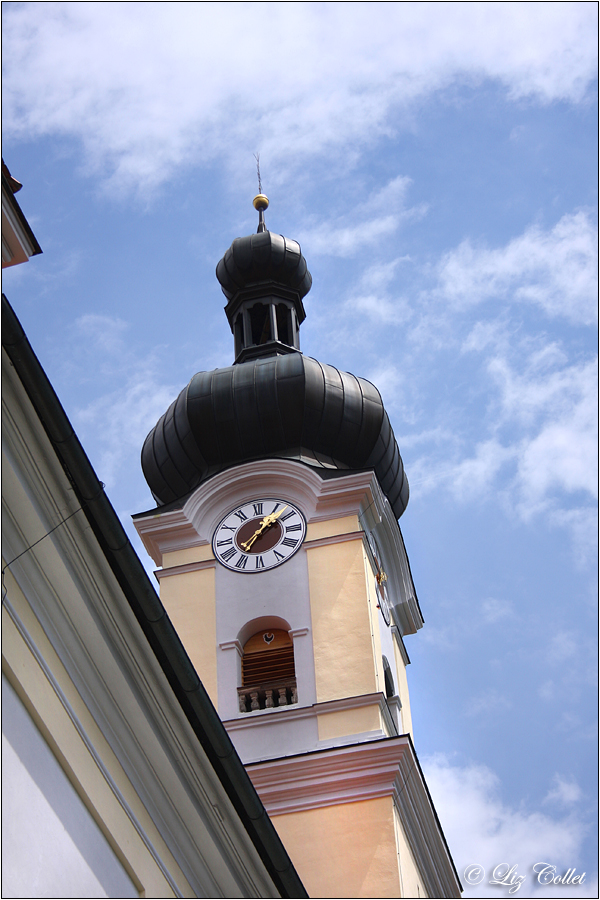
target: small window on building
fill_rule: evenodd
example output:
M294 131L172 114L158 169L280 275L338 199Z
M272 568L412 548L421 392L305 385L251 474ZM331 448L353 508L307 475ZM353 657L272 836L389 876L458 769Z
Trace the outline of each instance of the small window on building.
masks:
M396 692L391 667L386 656L382 657L384 672L384 677L386 698L390 699L395 696Z
M242 685L238 690L240 712L248 712L260 709L279 707L298 703L294 656L293 641L286 631L278 629L256 633L244 644L242 662Z

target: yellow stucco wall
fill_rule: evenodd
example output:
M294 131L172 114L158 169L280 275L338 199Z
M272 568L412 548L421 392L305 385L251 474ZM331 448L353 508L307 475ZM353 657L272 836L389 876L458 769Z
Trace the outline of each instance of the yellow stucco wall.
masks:
M309 523L307 529L307 535L306 540L310 541L341 534L345 534L358 531L360 527L357 515L351 515L317 522Z
M375 670L362 541L361 538L307 549L310 597L317 700L321 702L378 691Z
M218 704L217 687L217 661L215 579L215 569L209 568L162 577L160 587L160 598L178 635L184 646L214 705Z
M364 707L318 714L318 730L319 740L331 740L343 736L354 734L359 734L371 731L384 730L378 703Z
M357 802L325 807L272 817L275 826L309 895L316 898L400 898L400 879L392 797L384 797Z
M429 896L426 892L416 866L412 852L409 846L396 809L394 806L394 819L396 831L396 839L400 864L402 896L413 898L426 898Z
M211 545L207 543L201 545L178 550L165 552L162 557L162 565L165 569L171 567L212 559L213 555Z

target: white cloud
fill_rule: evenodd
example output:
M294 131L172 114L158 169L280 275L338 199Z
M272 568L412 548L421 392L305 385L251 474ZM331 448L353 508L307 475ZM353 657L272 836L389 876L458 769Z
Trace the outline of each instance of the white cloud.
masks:
M174 167L218 157L228 145L231 161L259 147L282 177L303 158L333 152L341 165L390 128L391 111L450 85L494 79L503 84L510 98L533 98L536 102L581 101L596 73L596 7L588 3L543 3L523 4L457 3L436 5L433 17L428 4L160 3L46 3L6 4L3 49L5 134L26 137L53 134L73 136L83 141L88 164L107 174L122 187L150 188L172 178Z
M347 310L358 315L361 322L363 331L365 326L365 317L372 323L387 323L399 325L411 317L412 313L410 302L404 297L397 295L390 287L397 279L397 272L400 264L408 262L410 258L406 256L396 258L390 261L367 267L354 290L345 305Z
M502 619L514 617L514 613L512 605L508 602L494 598L487 598L482 605L482 613L485 623L494 624Z
M75 324L76 329L81 336L93 342L99 349L112 356L123 351L124 345L123 336L129 324L118 318L95 314L86 314L78 319Z
M376 192L370 195L361 203L354 206L349 213L321 222L312 221L299 238L303 248L311 254L322 254L332 256L349 257L355 254L357 248L378 243L383 238L394 233L403 221L422 217L426 211L425 205L409 208L404 201L412 179L402 176L397 176ZM382 280L389 281L391 274L386 277L386 268L390 266L394 269L400 258L382 267L374 267L363 277L363 281L369 274L373 276L375 287ZM377 268L383 269L382 277L378 278Z
M139 458L140 451L147 434L177 395L178 390L158 382L152 369L143 366L135 371L122 386L113 392L105 394L78 412L76 418L76 427L83 437L89 432L93 433L93 447L98 456L94 464L100 478L107 484L109 491L114 488L116 481L122 476L128 461ZM86 441L86 445L92 446L92 441Z
M446 464L437 461L437 450L429 443L425 455L411 466L411 485L422 491L429 491L445 485L460 502L473 502L493 495L525 522L543 513L550 524L570 528L577 553L582 562L593 555L595 515L590 505L597 496L597 365L595 361L580 365L560 366L549 372L524 362L524 372L517 372L506 358L493 357L487 367L500 391L491 405L499 410L487 427L495 436L478 440L469 455L458 458L464 451L464 441L457 439L445 443ZM560 364L563 355L552 351L545 357Z
M481 497L488 492L501 468L508 462L513 459L517 451L515 447L506 447L494 438L477 444L474 455L458 463L448 475L451 489L455 496L463 501Z
M182 388L168 385L159 377L160 365L160 348L149 354L141 355L127 338L131 324L115 316L94 313L81 316L75 321L71 336L72 340L63 363L63 377L77 382L92 377L96 398L73 413L74 424L84 443L100 478L112 491L121 478L131 478L129 463L138 460L145 437ZM134 476L143 484L138 462Z
M533 226L503 247L496 249L476 247L468 240L444 256L439 267L439 295L462 310L485 300L510 300L537 304L548 316L561 316L575 323L592 324L597 318L597 231L591 217L584 210L564 216L549 232Z
M500 386L500 402L504 419L531 426L537 423L536 433L523 437L519 443L516 483L519 494L519 509L524 518L546 505L548 498L557 490L575 493L580 491L593 497L597 497L597 364L595 360L581 365L563 366L554 371L538 372L535 365L527 367L523 374L516 373L505 360L495 358L490 361L489 370Z
M554 865L560 875L575 866L579 875L589 867L584 884L577 888L577 897L595 897L595 883L587 861L580 859L585 828L576 812L561 818L555 818L546 813L527 810L524 804L514 809L501 801L499 780L489 768L473 764L464 766L453 765L442 754L424 760L423 767L429 788L464 889L464 897L496 897L500 896L537 897L566 896L564 885L557 889L541 886L531 878L533 866L542 861ZM526 876L526 880L518 891L510 895L508 888L490 884L496 867L502 866L498 873L509 871L515 864L517 876ZM558 791L562 797L576 803L574 783L558 778L548 796ZM478 864L485 872L482 882L477 885L470 885L464 870Z
M579 802L582 796L581 789L575 780L563 778L557 773L554 777L554 782L553 786L547 795L544 802L549 803L556 803L565 806L569 806Z
M475 717L479 718L483 716L496 715L499 713L503 713L511 707L511 703L508 699L506 695L493 688L490 688L467 701L465 708L465 715L469 717Z

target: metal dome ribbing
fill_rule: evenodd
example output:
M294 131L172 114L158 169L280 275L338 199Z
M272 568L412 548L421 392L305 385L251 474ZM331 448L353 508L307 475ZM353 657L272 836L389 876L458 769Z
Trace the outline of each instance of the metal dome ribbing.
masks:
M236 300L241 294L256 293L257 288L261 290L267 287L293 292L300 301L311 289L312 279L298 242L268 231L262 232L235 239L217 266L216 273L223 292L230 303Z
M144 475L159 505L167 504L184 497L201 483L223 469L252 459L269 458L294 458L316 467L349 470L372 468L397 517L401 517L408 501L408 485L398 447L379 392L372 383L295 352L290 355L256 360L195 375L147 437L142 453Z

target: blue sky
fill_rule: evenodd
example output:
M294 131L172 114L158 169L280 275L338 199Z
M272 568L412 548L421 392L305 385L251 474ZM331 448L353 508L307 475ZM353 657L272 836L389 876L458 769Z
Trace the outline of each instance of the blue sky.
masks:
M490 874L465 896L508 896L508 888L488 884L494 866L507 863L528 877L517 896L566 896L564 887L540 886L529 877L537 861L588 873L576 896L594 896L596 732L596 197L596 3L13 3L4 3L4 160L24 186L18 197L45 254L5 273L4 287L142 558L130 516L153 505L138 462L144 436L194 372L232 363L233 345L214 268L233 239L256 229L254 152L260 151L269 229L299 240L314 280L300 339L303 352L377 383L389 412L411 484L411 500L401 523L425 620L424 630L407 639L416 745L459 871L477 862Z

